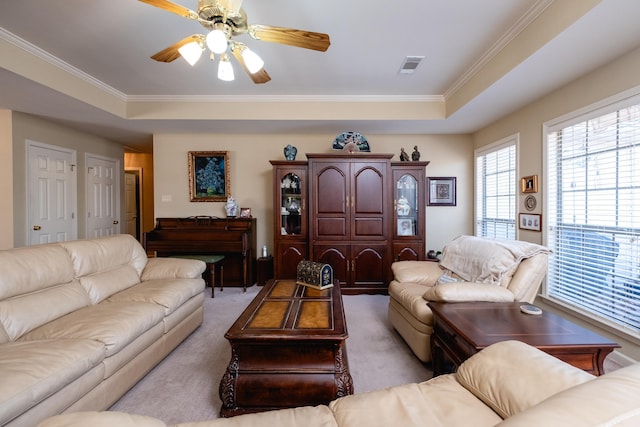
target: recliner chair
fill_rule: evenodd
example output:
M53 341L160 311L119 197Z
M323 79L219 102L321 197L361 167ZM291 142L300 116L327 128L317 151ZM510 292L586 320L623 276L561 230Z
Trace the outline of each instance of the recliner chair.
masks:
M393 280L389 286L389 297L388 318L391 324L407 343L416 356L423 362L429 362L431 358L430 338L433 331L433 315L426 303L433 301L442 301L449 302L472 301L507 302L521 301L532 303L536 296L547 271L549 248L522 241L504 240L466 236L459 236L444 248L441 262L421 261L399 261L392 264Z

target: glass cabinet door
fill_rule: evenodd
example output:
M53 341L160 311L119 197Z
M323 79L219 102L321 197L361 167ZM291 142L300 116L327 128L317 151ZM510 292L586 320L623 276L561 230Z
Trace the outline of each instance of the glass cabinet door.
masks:
M302 218L301 214L303 209L303 201L301 187L302 182L300 177L294 173L288 173L280 180L280 213L281 235L300 235L302 232Z
M418 226L418 195L419 188L416 178L410 174L403 174L396 180L395 191L396 228L396 236L415 236L419 233Z

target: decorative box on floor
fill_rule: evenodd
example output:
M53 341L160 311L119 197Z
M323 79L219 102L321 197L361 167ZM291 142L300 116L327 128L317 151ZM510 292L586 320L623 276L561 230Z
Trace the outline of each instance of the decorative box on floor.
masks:
M333 286L333 273L331 265L305 260L301 260L297 266L297 283L306 286L321 290L329 288Z

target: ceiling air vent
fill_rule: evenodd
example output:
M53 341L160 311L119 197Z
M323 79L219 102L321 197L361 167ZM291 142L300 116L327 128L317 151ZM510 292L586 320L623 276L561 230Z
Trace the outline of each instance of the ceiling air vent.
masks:
M406 56L401 66L400 70L400 74L413 74L421 62L425 57L423 56Z

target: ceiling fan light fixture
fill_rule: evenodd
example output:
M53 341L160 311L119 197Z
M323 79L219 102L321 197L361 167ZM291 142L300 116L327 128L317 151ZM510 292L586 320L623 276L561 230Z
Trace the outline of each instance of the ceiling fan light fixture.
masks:
M231 63L227 54L225 54L220 57L218 68L218 79L225 81L233 81L235 77L233 68Z
M228 43L227 36L223 30L215 27L212 31L207 34L206 39L206 43L208 48L216 54L220 54L224 53L227 49Z
M242 52L242 56L248 71L252 74L254 74L262 69L264 65L264 61L254 52L248 48L245 48Z
M192 66L196 64L200 58L203 51L203 47L198 41L193 41L182 46L178 50L181 56Z

